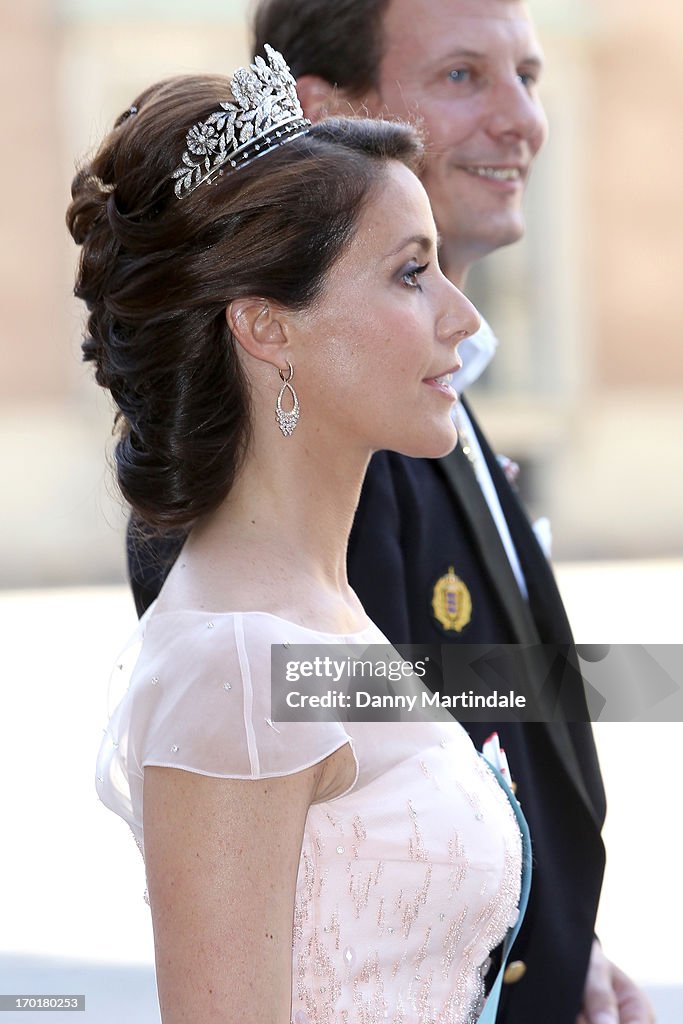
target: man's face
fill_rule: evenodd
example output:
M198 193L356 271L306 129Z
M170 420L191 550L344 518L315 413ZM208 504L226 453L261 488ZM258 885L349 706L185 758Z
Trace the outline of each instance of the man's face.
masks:
M442 240L442 253L445 270L455 279L475 260L497 248L518 240L523 233L522 197L532 161L546 137L547 123L536 89L543 57L527 10L522 0L391 0L384 21L384 55L380 70L378 91L365 99L372 114L384 111L404 119L419 116L426 132L427 156L423 178Z

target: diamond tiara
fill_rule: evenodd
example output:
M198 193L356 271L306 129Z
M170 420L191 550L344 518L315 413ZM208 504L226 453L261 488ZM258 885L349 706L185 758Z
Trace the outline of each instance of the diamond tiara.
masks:
M187 150L183 153L181 165L173 172L176 197L182 198L223 172L224 164L232 170L307 132L312 123L304 117L296 91L296 84L282 55L265 43L268 62L258 55L250 68L239 68L233 75L231 85L233 101L220 102L220 109L212 113L205 121L196 123L186 135Z

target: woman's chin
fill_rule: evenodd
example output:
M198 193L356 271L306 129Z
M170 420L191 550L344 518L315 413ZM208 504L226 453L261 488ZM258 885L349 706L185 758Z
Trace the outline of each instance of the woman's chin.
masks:
M428 434L421 432L420 437L412 437L409 444L396 450L407 457L434 459L444 457L454 450L458 439L454 425L450 422L450 428L436 428Z

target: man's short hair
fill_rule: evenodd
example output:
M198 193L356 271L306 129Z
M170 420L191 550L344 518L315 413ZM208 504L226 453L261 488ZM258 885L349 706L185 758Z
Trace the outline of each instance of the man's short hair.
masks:
M295 77L311 73L357 97L376 87L383 50L383 17L390 0L258 0L253 16L252 54L263 53L263 45L267 42L284 55Z

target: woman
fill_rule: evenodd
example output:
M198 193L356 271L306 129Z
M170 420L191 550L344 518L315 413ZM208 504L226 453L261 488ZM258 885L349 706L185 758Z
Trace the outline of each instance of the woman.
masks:
M192 529L158 600L142 621L143 643L128 690L110 723L97 766L100 796L132 826L145 859L155 939L158 986L163 1021L316 1024L467 1022L477 1017L486 958L518 914L521 836L507 797L456 723L274 723L270 717L270 645L385 642L345 580L346 543L370 453L386 447L419 457L444 455L456 442L448 374L458 366L457 343L478 328L477 312L438 270L435 227L425 192L415 175L421 144L408 126L334 119L312 127L303 120L287 65L269 48L268 58L228 79L179 78L152 87L123 115L92 161L74 180L67 224L82 249L76 292L90 309L84 352L115 401L122 428L115 455L120 488L140 518L157 530Z

